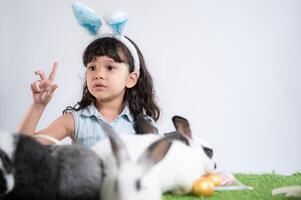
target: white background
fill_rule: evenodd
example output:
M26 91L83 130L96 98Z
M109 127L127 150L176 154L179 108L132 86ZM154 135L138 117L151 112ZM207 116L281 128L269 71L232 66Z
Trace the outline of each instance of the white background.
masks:
M170 119L174 115L181 115L190 120L193 132L196 136L201 137L213 145L217 162L220 170L249 173L275 172L289 174L301 170L301 134L301 78L301 1L285 0L231 0L227 1L217 0L154 0L150 1L132 0L82 0L101 14L116 10L125 10L129 15L128 34L140 47L146 59L147 65L154 79L157 98L162 109L162 117L158 123L161 131L171 131L173 127ZM81 54L92 38L77 25L71 10L72 0L29 0L25 1L7 0L0 0L0 59L1 63L0 84L0 129L14 131L32 100L29 86L36 78L33 73L37 68L49 72L54 61L59 61L59 67L55 82L60 85L52 101L46 110L39 124L39 129L48 125L61 114L62 110L68 105L73 105L80 100L82 84L81 76L84 70L81 61Z

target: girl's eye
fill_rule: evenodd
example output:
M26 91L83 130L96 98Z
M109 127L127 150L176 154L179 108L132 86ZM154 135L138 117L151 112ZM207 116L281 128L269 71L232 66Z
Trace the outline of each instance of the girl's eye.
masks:
M88 70L93 71L95 70L95 66L88 66Z
M111 71L112 70L116 68L113 66L107 66L107 69Z

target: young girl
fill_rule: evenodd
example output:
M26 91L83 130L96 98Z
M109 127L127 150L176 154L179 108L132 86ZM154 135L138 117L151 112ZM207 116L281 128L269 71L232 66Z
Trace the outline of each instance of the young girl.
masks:
M73 107L69 106L63 111L63 115L59 117L48 127L40 131L36 132L36 126L45 108L50 101L54 92L58 86L53 83L57 69L57 63L54 64L48 79L43 71L36 71L35 74L39 76L40 80L36 81L31 84L31 88L33 97L33 102L28 110L17 131L29 135L44 136L42 137L37 137L37 140L44 144L52 144L53 138L60 140L68 136L72 139L74 143L78 143L88 147L90 147L105 136L100 123L108 123L117 131L121 133L131 134L135 133L133 126L135 118L139 113L145 113L156 121L157 121L160 115L160 111L154 99L153 82L151 77L145 65L144 59L139 49L135 43L127 37L125 37L135 49L138 56L132 54L133 49L129 49L125 43L113 37L102 37L95 40L87 46L83 54L83 63L86 68L86 78L83 87L83 95L81 100ZM138 57L139 71L135 65L137 62L136 57Z

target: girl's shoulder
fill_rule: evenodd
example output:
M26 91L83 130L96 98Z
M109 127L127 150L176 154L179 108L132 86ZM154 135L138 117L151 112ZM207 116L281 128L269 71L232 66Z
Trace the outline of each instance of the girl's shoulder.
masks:
M85 106L87 107L83 108L77 110L73 109L69 111L68 112L69 115L70 113L71 117L72 115L75 121L78 119L82 118L84 116L89 117L93 115L93 107L92 105L88 105L90 106Z
M65 129L66 129L68 133L73 132L74 132L74 125L75 121L73 116L72 113L67 113L65 114L64 114L60 117L57 119L58 123L65 127Z

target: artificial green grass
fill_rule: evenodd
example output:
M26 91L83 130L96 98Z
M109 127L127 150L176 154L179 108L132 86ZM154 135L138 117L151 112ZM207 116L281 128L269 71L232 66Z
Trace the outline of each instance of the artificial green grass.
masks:
M299 198L294 198L290 197L290 198L279 195L275 196L271 196L272 189L279 187L297 185L301 185L301 173L296 173L290 176L284 176L273 173L269 174L256 175L250 174L247 175L243 174L235 174L235 177L241 182L246 185L251 186L255 189L251 190L229 191L217 191L210 197L198 197L191 195L179 196L175 196L170 194L166 194L163 196L163 200L198 200L202 199L209 200L270 200L268 199L274 200L278 200L282 199L289 200L295 200Z

